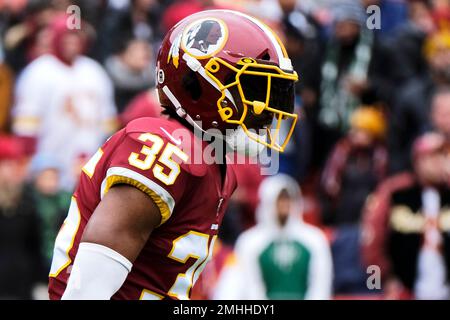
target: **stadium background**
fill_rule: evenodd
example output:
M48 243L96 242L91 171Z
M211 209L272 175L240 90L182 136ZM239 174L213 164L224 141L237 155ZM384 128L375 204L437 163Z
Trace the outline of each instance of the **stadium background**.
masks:
M2 0L0 7L0 299L46 299L46 282L54 240L67 211L71 194L82 166L109 135L137 117L158 116L160 111L154 91L154 65L159 44L166 31L187 15L204 9L225 8L237 10L256 16L272 27L284 42L300 79L297 85L296 111L301 117L289 147L280 157L280 172L291 176L301 188L302 222L320 229L327 240L327 247L318 249L332 256L331 278L333 286L322 297L337 299L379 299L450 298L447 279L450 268L448 237L448 200L444 195L439 203L438 218L419 212L395 219L385 218L396 212L385 195L407 185L417 173L416 161L434 152L448 157L450 146L450 1L446 0L185 0L105 0L87 1ZM213 259L194 289L193 298L210 299L230 294L223 285L239 256L232 249L240 234L257 223L255 213L260 202L258 188L263 179L257 165L235 166L240 184L229 209ZM65 36L70 33L61 19L71 5L78 5L83 20L81 42ZM64 54L72 50L88 57L78 65L64 62ZM421 265L418 256L428 244L435 255ZM393 233L403 238L394 249L382 240ZM370 286L366 280L378 271L367 266L379 267L380 285ZM447 160L437 175L450 182L450 172ZM309 274L298 273L298 278L307 278L307 284L317 280ZM415 144L415 139L428 132L435 132ZM449 188L445 182L439 186L445 196ZM412 251L412 255L399 256L392 253ZM440 235L427 242L435 231ZM401 204L408 206L411 198Z

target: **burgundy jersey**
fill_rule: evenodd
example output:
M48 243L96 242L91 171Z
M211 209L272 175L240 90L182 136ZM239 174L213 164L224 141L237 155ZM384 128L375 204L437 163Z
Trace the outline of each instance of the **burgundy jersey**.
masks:
M60 299L66 287L72 264L76 255L83 231L93 212L103 197L114 184L129 184L141 190L151 197L160 210L162 218L161 224L152 232L146 244L134 263L132 269L123 285L112 299L161 299L165 298L188 299L193 286L212 254L212 250L227 203L236 186L236 179L231 167L227 166L226 175L222 174L219 164L207 164L201 160L203 151L209 146L177 121L152 118L141 118L130 123L123 129L111 137L85 165L77 188L74 194L68 215L56 239L49 281L50 299ZM176 138L182 131L184 139Z

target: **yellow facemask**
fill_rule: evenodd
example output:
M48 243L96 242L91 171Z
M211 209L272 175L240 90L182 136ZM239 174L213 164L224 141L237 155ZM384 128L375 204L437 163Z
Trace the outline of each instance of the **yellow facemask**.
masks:
M206 74L218 85L221 95L217 102L218 111L223 121L229 123L240 125L249 138L276 151L283 152L292 135L294 129L298 118L297 114L286 112L273 107L269 106L272 80L274 78L289 80L294 82L298 80L298 76L296 72L290 73L285 72L277 66L273 65L262 64L250 58L243 58L238 63L242 68L237 68L220 58L214 57L209 60L205 67ZM249 108L256 116L260 115L265 111L272 113L277 121L274 129L271 127L266 128L267 142L259 136L250 132L244 122L248 114ZM257 100L251 101L246 98L240 79L241 75L247 75L258 76L267 78L267 85L265 102ZM235 86L237 87L243 106L243 112L239 119L231 119L234 112L232 108L228 106L225 100L226 96L226 90ZM223 66L235 72L235 77L234 81L225 85L213 75L218 72ZM281 123L291 119L291 124L287 135L283 141L279 143Z

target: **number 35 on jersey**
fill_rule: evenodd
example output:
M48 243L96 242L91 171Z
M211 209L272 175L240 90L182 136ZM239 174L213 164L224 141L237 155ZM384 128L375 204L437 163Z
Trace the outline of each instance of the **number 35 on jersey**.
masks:
M139 153L133 152L130 155L128 159L130 165L142 170L149 170L153 167L152 171L155 178L167 185L173 185L180 172L180 166L173 158L174 154L184 162L187 162L189 156L176 146L168 142L164 147L164 141L159 136L148 133L144 133L139 136L139 140L145 143L150 141L152 144L151 146L143 145ZM170 170L168 173L164 173L164 168L160 164L164 165ZM160 153L163 148L161 155Z

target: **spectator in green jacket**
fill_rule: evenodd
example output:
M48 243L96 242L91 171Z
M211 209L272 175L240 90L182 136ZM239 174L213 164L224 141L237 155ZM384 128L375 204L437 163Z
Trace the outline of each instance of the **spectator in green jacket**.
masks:
M70 193L63 191L59 188L60 167L56 159L50 155L46 154L37 154L31 161L30 169L32 180L29 186L28 186L36 204L36 209L41 223L42 245L42 254L45 265L49 269L53 252L54 241L70 204ZM47 277L47 273L43 276Z

